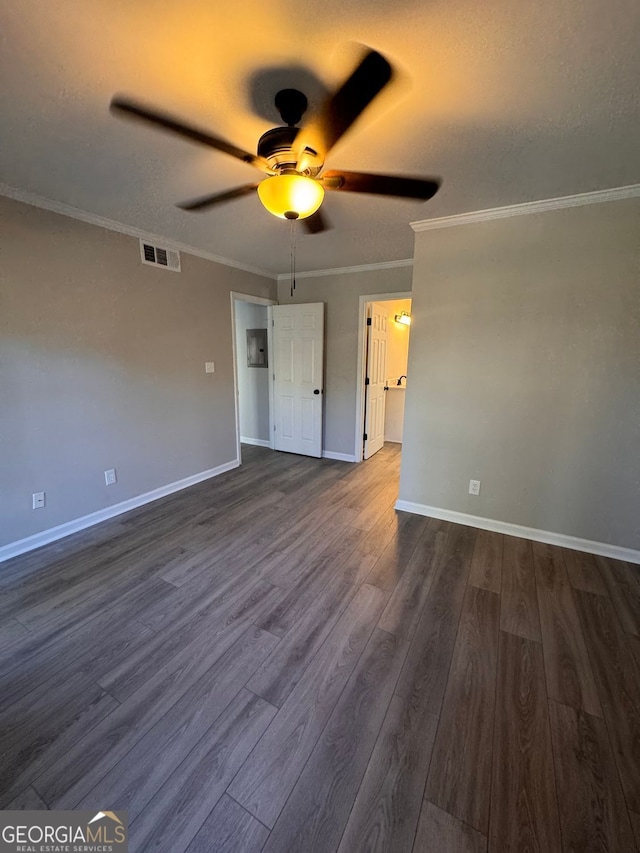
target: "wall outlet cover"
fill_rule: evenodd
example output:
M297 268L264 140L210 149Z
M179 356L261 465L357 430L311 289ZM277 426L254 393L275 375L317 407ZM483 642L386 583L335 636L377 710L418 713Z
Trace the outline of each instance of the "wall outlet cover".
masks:
M469 480L469 494L476 496L480 495L480 489L481 481L477 480Z
M117 483L117 478L115 469L109 469L104 472L105 480L105 485L111 485Z

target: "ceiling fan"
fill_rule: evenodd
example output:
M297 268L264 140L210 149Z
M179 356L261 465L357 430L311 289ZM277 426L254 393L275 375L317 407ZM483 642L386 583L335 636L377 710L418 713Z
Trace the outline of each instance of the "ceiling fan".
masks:
M440 186L440 179L385 175L346 171L323 171L326 158L333 146L349 129L366 108L391 80L393 73L391 65L379 52L368 49L351 74L337 91L325 100L315 115L297 128L308 105L306 95L295 89L280 90L275 97L275 105L285 125L268 130L259 138L256 156L202 129L186 123L164 112L149 108L124 96L114 96L110 108L115 114L142 121L227 154L257 168L267 176L257 183L246 184L221 193L211 194L178 204L182 210L199 211L256 192L268 211L279 217L291 220L302 219L308 232L315 233L326 230L328 226L319 209L324 197L325 190L382 195L421 200L431 199Z

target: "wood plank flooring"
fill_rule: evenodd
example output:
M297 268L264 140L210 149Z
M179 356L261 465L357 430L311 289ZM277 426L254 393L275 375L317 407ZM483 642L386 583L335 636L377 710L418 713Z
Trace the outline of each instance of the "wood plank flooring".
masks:
M0 808L128 809L131 853L531 853L640 853L640 665L640 568L626 563L395 511L400 446L388 445L362 465L312 459L245 446L242 467L0 566Z

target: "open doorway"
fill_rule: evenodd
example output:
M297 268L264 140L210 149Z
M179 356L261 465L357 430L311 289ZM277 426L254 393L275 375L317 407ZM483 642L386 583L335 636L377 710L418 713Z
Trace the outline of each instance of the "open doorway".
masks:
M231 300L237 445L238 460L241 460L241 443L272 448L273 398L273 387L270 367L273 356L272 328L270 308L276 302L264 298L232 292Z
M232 292L231 299L237 457L242 462L242 445L252 445L302 455L321 457L323 453L322 441L324 377L324 303L304 303L280 305L273 300Z
M377 294L360 297L356 434L356 461L362 461L375 453L387 442L402 444L410 327L411 297L409 292L389 294Z

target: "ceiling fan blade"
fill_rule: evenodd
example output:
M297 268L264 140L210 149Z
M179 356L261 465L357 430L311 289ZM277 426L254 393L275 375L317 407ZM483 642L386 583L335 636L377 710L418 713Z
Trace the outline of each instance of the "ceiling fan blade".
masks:
M320 233L331 229L332 227L320 209L313 214L305 218L301 221L307 233L312 234Z
M296 139L296 147L298 154L298 170L306 169L304 151L307 147L321 156L323 161L330 150L351 126L371 102L391 80L393 73L391 65L381 54L373 50L368 50L354 71L338 90L325 102L317 113L301 128Z
M326 171L320 179L325 189L349 192L374 194L423 200L427 200L433 197L439 189L441 182L438 178L417 178L344 171Z
M116 96L111 100L110 108L113 113L129 118L145 122L173 133L179 136L215 149L220 151L269 173L271 172L267 162L262 158L245 151L206 131L186 123L164 112L148 108L136 102L121 96Z
M176 204L181 209L187 211L201 211L215 205L251 194L256 191L258 184L250 184L240 186L225 192L212 194L188 201Z

